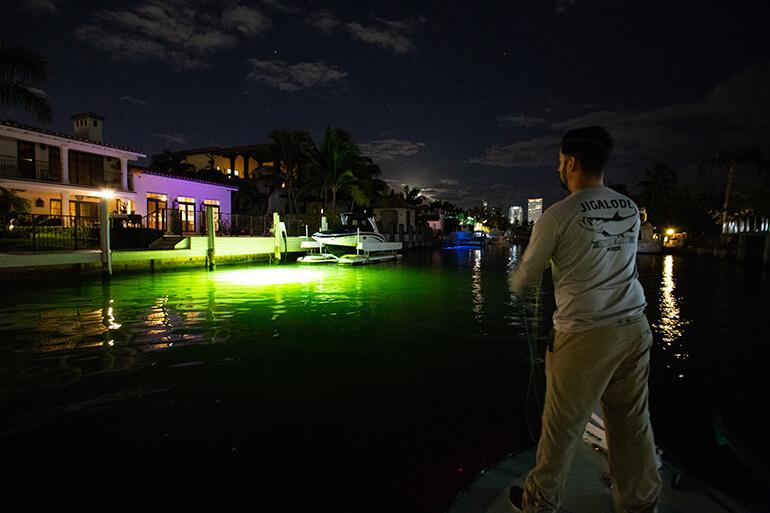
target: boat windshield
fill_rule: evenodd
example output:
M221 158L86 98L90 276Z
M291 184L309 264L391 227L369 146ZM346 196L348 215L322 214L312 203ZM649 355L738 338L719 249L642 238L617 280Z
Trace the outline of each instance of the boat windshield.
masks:
M373 225L371 218L368 217L362 214L352 213L341 213L340 218L343 226L351 227L360 229L362 231L376 232L377 231Z

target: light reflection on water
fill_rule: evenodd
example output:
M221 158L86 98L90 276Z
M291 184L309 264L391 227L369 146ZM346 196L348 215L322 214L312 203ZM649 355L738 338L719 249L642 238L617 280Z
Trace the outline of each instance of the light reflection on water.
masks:
M482 292L482 260L481 249L471 249L472 271L472 286L473 310L476 320L480 322L483 318L484 298Z
M675 277L675 261L673 255L664 255L659 291L659 314L657 322L653 321L652 326L660 336L660 348L669 353L669 359L666 366L678 380L686 377L683 368L683 362L688 359L689 355L684 347L682 347L681 342L685 335L685 327L691 323L682 317L680 307L681 297L676 294L677 287Z
M660 290L661 294L660 299L660 317L659 322L654 325L660 332L664 343L669 347L683 336L683 329L688 323L680 318L680 311L678 303L678 299L675 293L676 285L674 278L674 257L671 255L665 255L663 261L663 269Z

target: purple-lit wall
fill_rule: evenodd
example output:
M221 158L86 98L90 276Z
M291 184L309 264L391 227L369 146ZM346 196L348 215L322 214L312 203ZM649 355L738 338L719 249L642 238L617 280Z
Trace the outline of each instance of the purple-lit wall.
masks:
M206 200L219 200L220 213L231 213L231 191L237 190L236 188L222 185L217 185L161 175L152 174L144 171L133 170L133 189L136 193L135 202L135 212L143 216L147 215L147 193L166 194L168 197L168 208L174 208L173 202L179 196L191 197L195 198L196 210L200 210L201 204Z

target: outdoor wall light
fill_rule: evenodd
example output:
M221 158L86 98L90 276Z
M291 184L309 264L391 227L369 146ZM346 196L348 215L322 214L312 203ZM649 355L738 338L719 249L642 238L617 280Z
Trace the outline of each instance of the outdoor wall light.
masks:
M41 198L37 198L35 202L35 206L38 207L43 207L44 205L44 200Z

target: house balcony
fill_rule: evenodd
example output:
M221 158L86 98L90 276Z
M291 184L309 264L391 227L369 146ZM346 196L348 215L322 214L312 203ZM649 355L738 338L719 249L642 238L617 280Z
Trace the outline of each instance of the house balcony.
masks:
M29 159L25 159L14 156L0 155L0 178L31 180L50 182L61 182L61 177L62 173L61 164L57 164L46 161L41 161Z
M107 188L118 191L131 192L130 187L124 191L120 172L107 172L101 169L93 169L76 172L70 167L69 181L65 184L62 178L62 165L54 162L27 159L6 155L0 155L0 178L16 180L35 181L45 183L58 183L76 187L80 186L98 188Z

